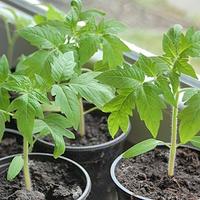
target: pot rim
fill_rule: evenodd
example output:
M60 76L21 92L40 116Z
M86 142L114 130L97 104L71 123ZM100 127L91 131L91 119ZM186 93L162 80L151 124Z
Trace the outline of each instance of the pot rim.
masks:
M126 133L122 133L117 137L107 142L101 144L85 146L74 146L66 145L66 150L69 151L71 150L72 152L73 150L80 151L97 150L109 147L121 142L122 141L126 138L131 130L131 125L129 122L129 126L128 129ZM50 146L52 147L56 146L53 143L49 142L48 142L42 139L40 139L36 140L42 143Z
M124 192L131 196L137 197L138 198L142 200L151 200L153 199L146 198L135 194L123 186L118 180L115 174L115 171L116 167L121 159L124 157L122 155L124 154L122 154L118 156L114 161L111 166L110 171L111 177L116 186L121 189Z
M86 179L86 183L85 188L82 194L77 200L84 200L85 198L89 196L91 189L92 185L90 177L88 173L81 165L74 161L68 158L61 156L57 158L60 159L61 159L73 164L74 165L78 167L83 173ZM44 153L29 153L29 156L44 156L54 158L52 154ZM4 160L9 159L17 155L21 155L19 154L12 154L14 155L5 156L7 157L0 158L0 162Z
M5 128L5 132L8 132L20 135L21 136L19 131L14 129L9 128Z
M123 160L123 153L117 157L112 164L110 170L111 177L116 186L124 192L131 196L133 196L140 199L141 200L154 200L152 199L138 195L135 194L123 186L119 181L116 176L115 172L116 168L119 163L122 158ZM180 145L179 147L178 145L178 149L180 147L185 148L194 149L192 150L199 151L200 153L200 150L199 149L192 146L186 145ZM161 145L157 145L161 147L165 147L167 146Z

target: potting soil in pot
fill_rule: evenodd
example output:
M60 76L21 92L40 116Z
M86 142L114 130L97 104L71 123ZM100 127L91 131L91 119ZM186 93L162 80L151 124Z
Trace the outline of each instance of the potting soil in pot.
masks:
M33 192L26 192L24 185L23 172L13 181L9 183L6 179L6 172L5 175L0 177L0 199L3 200L76 200L82 195L84 187L81 182L77 177L72 168L65 163L56 163L47 161L47 162L40 161L30 160L30 171L32 180Z
M147 153L138 157L130 159L123 159L119 164L119 166L117 166L116 173L117 178L122 185L135 194L141 196L150 198L154 200L200 200L200 152L194 151L190 149L186 148L179 148L177 151L177 155L175 171L175 176L172 178L168 177L167 172L168 164L169 150L157 148L156 150Z

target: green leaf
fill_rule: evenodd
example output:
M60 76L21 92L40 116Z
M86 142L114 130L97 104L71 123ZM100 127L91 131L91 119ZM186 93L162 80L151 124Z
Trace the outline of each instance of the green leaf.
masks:
M34 21L37 23L35 24L40 24L51 21L52 20L64 21L65 19L65 14L50 4L47 7L48 9L44 15L35 15L34 17Z
M43 120L37 119L35 119L34 124L33 130L33 134L38 133L44 131L48 131L47 125L46 124Z
M34 124L34 120L36 116L41 117L43 117L43 114L41 105L34 97L29 94L25 94L17 98L13 101L12 102L9 109L12 111L16 111L14 116L17 120L17 126L21 134L27 139L30 144L32 144L32 133Z
M55 81L60 82L60 81L69 79L69 78L74 72L74 68L76 64L74 60L73 52L67 52L63 54L61 54L58 56L54 56L53 59L53 63L52 61L51 66L52 76Z
M79 48L80 60L80 64L82 65L89 61L89 59L93 56L96 51L97 53L98 47L99 37L95 34L87 33L89 34L84 34L84 35L80 37Z
M105 13L101 11L95 9L92 9L88 10L81 12L80 17L81 20L87 20L94 17L101 17L105 15Z
M7 78L9 73L10 73L8 61L5 55L3 55L0 59L0 83L3 83Z
M36 74L42 77L45 83L44 84L48 89L48 86L52 84L52 77L48 75L51 74L51 68L49 62L50 57L51 59L51 52L49 51L43 50L39 50L37 51L25 58L17 68L17 74L25 75L29 77L31 80L34 79Z
M58 47L59 45L64 43L65 41L65 35L60 32L57 31L56 27L51 26L47 25L40 25L42 26L37 26L25 28L19 31L19 35L31 43L32 45L42 49L50 49Z
M139 155L143 154L154 149L157 146L161 144L163 144L163 142L155 139L148 139L146 140L141 142L135 145L126 151L123 155L124 158L130 158L135 157Z
M0 88L0 109L6 111L7 111L10 104L10 96L8 92L9 91L7 91L2 88ZM1 142L5 129L5 122L9 120L10 117L7 114L0 112L0 140Z
M32 88L32 84L31 80L27 77L23 75L9 75L9 77L6 83L2 85L4 88L10 91L21 92L26 92L31 90Z
M24 163L24 161L21 155L17 155L19 156L15 156L12 160L9 167L7 175L7 180L11 181L19 174L23 167Z
M33 19L34 17L34 21L37 25L40 24L45 23L47 20L45 16L41 15L34 15Z
M169 79L170 79L173 92L176 93L179 87L180 82L180 78L179 74L175 73L177 72L171 71L171 73L169 75Z
M144 77L145 79L144 73L137 67L133 65L134 66L124 66L124 67L122 70L121 68L113 70L109 70L102 73L97 77L97 79L104 83L116 88L135 88L139 87L144 81Z
M53 125L58 126L64 129L66 128L70 128L71 126L70 122L67 118L60 114L54 113L52 113L46 116L45 117L44 121L48 124L52 124ZM69 138L73 139L74 138L74 134L73 133L71 138L71 135Z
M114 67L122 65L124 61L123 54L124 53L128 51L130 51L128 47L117 37L113 35L112 35L107 34L103 36L103 61L108 64L110 68L116 68Z
M168 63L174 73L178 73L179 75L182 73L188 75L192 77L197 78L195 71L193 68L189 63L189 56L193 57L198 56L200 55L199 50L200 52L200 32L196 31L192 28L188 29L185 35L182 31L182 27L180 25L176 25L168 31L168 33L164 35L163 40L163 49L165 53L164 57L168 60L169 63Z
M184 144L191 140L200 130L200 122L199 124L200 118L200 94L198 91L198 93L192 96L185 104L186 107L181 111L179 115L180 121L179 133L181 142L182 143Z
M105 63L101 60L102 61L97 61L94 65L94 71L105 72L103 71L109 70L109 67L107 63Z
M95 72L89 72L82 74L79 76L74 78L70 81L69 86L79 94L85 99L89 102L95 104L96 106L101 108L102 106L113 98L113 92L110 87L107 86L98 82L99 81L95 79L99 73Z
M180 42L183 35L182 30L182 26L178 25L176 25L170 29L169 30L166 35L165 33L163 37L163 41L162 43L163 49L167 56L172 57L176 57L176 55L178 55L180 51Z
M189 28L186 33L184 43L186 45L183 45L181 54L183 55L181 56L187 56L196 57L200 55L199 51L200 49L200 31L195 31L195 29L193 28Z
M159 95L157 88L152 84L146 83L144 85L137 90L137 96L136 103L138 112L141 119L142 121L143 119L145 123L147 128L149 129L153 137L155 138L157 135L160 124L160 122L163 118L162 111L162 109L166 108L166 107L163 101Z
M103 33L112 34L118 34L120 32L124 31L126 28L126 26L120 22L116 20L112 19L110 20L102 20L99 25L100 28Z
M147 57L141 54L138 59L136 63L135 63L137 67L143 70L147 76L151 77L155 77L168 71L169 69L168 65L166 65L166 63L162 60L163 59L157 56L158 57Z
M83 5L81 0L72 0L71 3L71 7L75 8L79 10L80 13L81 10Z
M186 88L188 89L184 92L183 99L181 99L185 102L186 102L193 96L199 92L199 89L197 88Z
M61 112L64 113L71 123L76 130L77 130L79 125L80 119L80 114L79 103L78 98L74 92L68 87L67 86L53 85L52 91L51 92L54 97L55 95L55 105L60 107Z
M10 96L8 92L9 91L4 90L6 89L0 88L0 109L7 111L10 104ZM5 115L5 120L7 118Z
M34 127L34 131L44 131L44 130L48 132L52 135L55 145L54 152L54 157L57 158L65 152L65 142L63 138L63 136L64 136L70 139L74 139L75 138L74 134L70 131L66 129L70 124L68 120L63 116L55 113L47 115L43 121L44 122L38 121L40 122L36 121L35 127L39 124L40 128L35 128Z
M104 112L111 112L108 119L108 125L109 131L112 137L114 138L120 127L123 131L123 132L127 132L129 124L129 116L132 116L132 110L134 109L135 105L135 98L134 93L133 91L129 91L128 93L118 95L105 105L103 109Z
M47 20L58 20L63 21L65 20L65 16L64 13L59 10L50 4L48 5L48 9L46 13Z
M0 113L0 142L1 142L4 134L5 128L5 119L4 114Z
M174 67L176 67L180 73L182 73L197 79L197 76L195 71L192 66L188 63L189 61L189 59L187 58L181 58L179 59L175 62Z
M200 136L195 136L192 138L193 139L189 141L191 142L193 146L200 148Z
M168 104L169 103L171 105L175 106L175 101L174 96L170 87L170 81L164 76L159 76L156 81L157 86L160 88L162 93L164 97Z

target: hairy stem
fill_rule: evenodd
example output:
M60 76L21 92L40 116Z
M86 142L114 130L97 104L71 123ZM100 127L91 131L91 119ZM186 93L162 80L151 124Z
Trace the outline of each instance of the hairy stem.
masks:
M81 97L79 101L80 103L80 119L79 132L82 137L85 135L85 119L84 115L83 102Z
M173 106L172 111L172 121L171 136L171 140L170 151L168 167L168 175L171 177L175 176L174 175L175 161L176 157L177 141L177 124L178 118L177 120L178 112L178 104L179 96L179 92L177 92L175 96L176 104L177 105Z
M23 145L23 150L24 166L24 172L25 186L28 191L31 191L32 190L32 186L31 181L29 169L29 161L28 157L29 149L28 141L24 138Z
M85 115L93 111L98 109L98 107L93 107L84 112L84 116Z

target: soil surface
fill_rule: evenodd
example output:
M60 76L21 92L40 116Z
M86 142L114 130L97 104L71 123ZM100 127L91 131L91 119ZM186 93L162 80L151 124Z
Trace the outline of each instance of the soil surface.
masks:
M32 184L33 190L32 192L28 192L25 190L23 176L23 172L13 181L9 183L6 179L6 174L0 176L0 199L3 200L75 200L79 198L83 193L81 188L82 186L81 180L77 179L77 175L75 174L74 169L65 163L58 163L50 162L36 161L30 160L30 169L32 180Z
M0 144L0 158L2 158L2 157L18 153L22 153L22 145L18 144L16 137L14 135L13 137L9 136L9 138L5 137Z
M74 130L70 130L75 133L75 140L70 140L65 137L66 146L67 145L74 146L86 146L102 144L104 143L112 140L112 138L109 133L107 125L107 116L96 115L94 114L86 114L85 117L85 132L86 130L85 136L81 137L79 133L80 132L78 132ZM49 136L45 138L45 140L51 142L52 140Z
M175 171L175 175L172 179L167 176L167 168L168 164L169 150L165 149L158 148L153 151L147 153L138 157L129 159L123 159L119 164L116 170L117 179L118 179L120 183L135 194L155 200L200 200L200 153L187 148L179 148L177 151L177 155Z
M101 116L97 115L87 114L85 117L85 129L86 133L84 137L81 137L79 133L75 131L72 131L75 133L76 137L76 139L74 140L66 140L67 145L76 146L85 146L101 144L109 141L113 139L112 138L109 133L107 125L107 116Z

